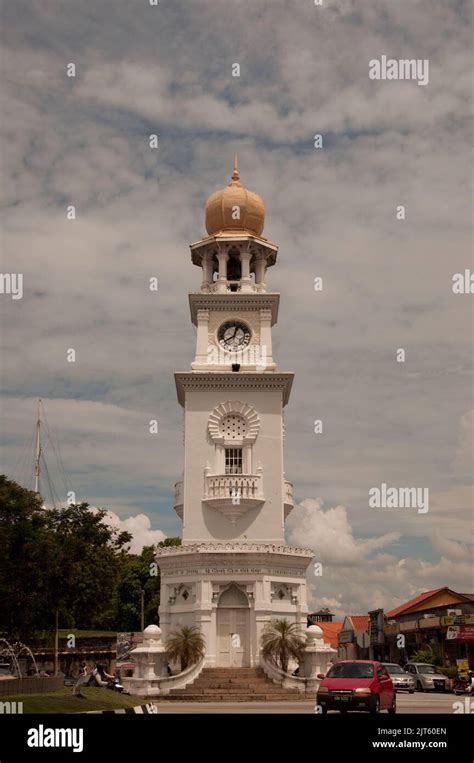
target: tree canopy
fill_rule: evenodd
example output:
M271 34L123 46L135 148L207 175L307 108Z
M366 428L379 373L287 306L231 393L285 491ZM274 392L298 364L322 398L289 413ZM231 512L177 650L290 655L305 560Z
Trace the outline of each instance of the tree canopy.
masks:
M119 531L106 523L106 509L92 509L86 502L55 509L44 509L40 496L1 476L0 480L0 631L19 638L52 628L58 610L60 626L66 628L135 631L140 629L141 591L145 592L145 624L157 623L160 582L153 565L155 550L153 546L145 547L139 555L129 553L130 533ZM167 538L161 545L180 545L180 538Z

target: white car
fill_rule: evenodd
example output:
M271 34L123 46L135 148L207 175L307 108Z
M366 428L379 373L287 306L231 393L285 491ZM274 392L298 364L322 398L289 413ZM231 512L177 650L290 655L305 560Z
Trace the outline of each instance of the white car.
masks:
M414 676L404 670L399 664L393 663L383 663L392 680L393 685L397 692L402 691L407 691L411 694L413 694L415 690L415 680Z
M405 665L404 670L414 677L416 689L420 691L447 691L449 684L448 678L437 671L436 667L431 664L410 662Z

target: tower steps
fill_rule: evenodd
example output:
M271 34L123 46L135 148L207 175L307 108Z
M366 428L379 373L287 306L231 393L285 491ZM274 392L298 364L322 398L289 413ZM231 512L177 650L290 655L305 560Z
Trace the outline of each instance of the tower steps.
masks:
M218 701L239 702L277 702L312 701L315 697L306 693L301 693L295 689L284 688L273 683L265 674L261 668L204 668L192 684L182 689L173 690L164 700L189 702L214 702Z

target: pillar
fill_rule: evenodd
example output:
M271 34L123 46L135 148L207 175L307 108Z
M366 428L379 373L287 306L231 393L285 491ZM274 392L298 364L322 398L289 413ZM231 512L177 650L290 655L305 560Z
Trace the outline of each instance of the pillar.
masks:
M204 253L202 260L202 266L203 274L202 283L201 287L202 291L208 291L212 283L212 255L209 251Z
M208 352L209 340L208 336L209 318L209 310L205 309L199 309L197 312L197 331L196 354L194 363L192 364L192 368L196 365L207 364L208 360Z
M260 344L262 357L264 352L263 348L265 348L265 359L267 365L273 364L272 351L271 319L271 310L265 309L260 311Z
M241 291L246 292L252 291L252 281L250 275L250 261L252 254L248 251L244 251L240 253L241 269Z
M217 253L217 256L219 265L219 269L217 283L217 292L225 292L227 289L227 266L228 256L227 252L221 251Z
M261 253L257 257L255 264L255 281L258 286L260 291L266 291L265 278L266 262L264 257Z

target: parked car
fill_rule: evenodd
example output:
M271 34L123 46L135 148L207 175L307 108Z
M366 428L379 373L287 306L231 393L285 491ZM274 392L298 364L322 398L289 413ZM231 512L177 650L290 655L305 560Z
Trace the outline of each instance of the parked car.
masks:
M396 691L407 691L411 694L413 694L415 690L415 679L411 674L406 672L399 664L393 663L382 663L387 670L392 680L393 685Z
M437 671L437 668L431 664L425 663L420 663L410 662L405 665L404 670L414 677L416 689L420 691L426 691L430 690L447 691L449 687L449 681L447 677Z
M382 710L386 710L392 715L396 712L396 692L387 669L380 662L364 660L340 661L331 667L326 675L322 674L317 675L321 680L317 693L316 706L316 712L326 713L330 710L338 710L345 713L349 710L365 711L377 714Z

